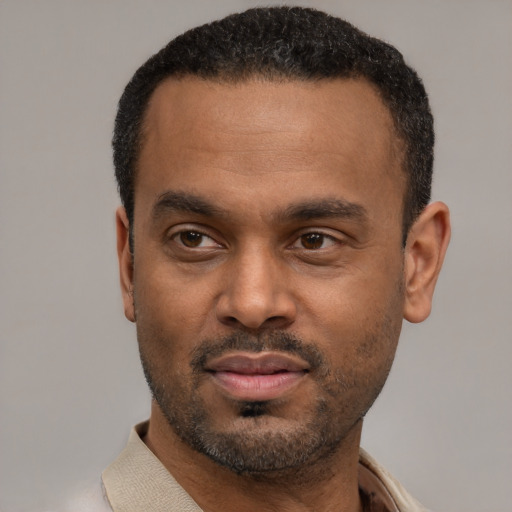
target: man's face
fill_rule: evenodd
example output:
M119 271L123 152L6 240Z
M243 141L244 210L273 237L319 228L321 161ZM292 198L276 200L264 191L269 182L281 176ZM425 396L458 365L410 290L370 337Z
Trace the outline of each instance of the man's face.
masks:
M135 191L133 283L134 304L127 307L127 317L136 320L142 362L161 415L188 445L236 471L260 472L290 468L332 453L349 437L359 434L362 418L382 388L393 359L403 316L402 206L405 187L401 158L389 113L370 84L357 80L275 83L254 80L236 85L221 84L189 78L161 83L152 98L147 115Z

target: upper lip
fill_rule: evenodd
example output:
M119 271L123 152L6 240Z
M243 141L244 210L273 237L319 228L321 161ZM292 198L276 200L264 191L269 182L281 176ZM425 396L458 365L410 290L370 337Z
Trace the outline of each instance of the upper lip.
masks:
M261 352L257 353L247 352L237 352L228 354L212 359L205 367L206 371L217 372L230 372L244 374L271 374L284 371L291 372L303 372L309 370L309 364L297 356L275 352Z

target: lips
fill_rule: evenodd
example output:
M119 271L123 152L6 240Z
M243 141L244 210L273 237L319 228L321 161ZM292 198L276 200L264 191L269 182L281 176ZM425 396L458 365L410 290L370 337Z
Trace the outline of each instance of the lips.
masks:
M228 354L214 359L206 365L205 370L210 373L215 384L219 386L224 393L233 398L246 401L265 401L281 397L295 388L308 372L309 364L297 357L291 355L274 352L244 353L238 352L234 354Z

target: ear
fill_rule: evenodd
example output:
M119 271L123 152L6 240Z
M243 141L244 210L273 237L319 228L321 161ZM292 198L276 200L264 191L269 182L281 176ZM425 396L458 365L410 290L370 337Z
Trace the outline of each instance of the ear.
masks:
M130 229L129 222L124 207L119 207L116 212L117 249L120 275L120 282L125 314L126 318L132 322L135 322L135 313L133 299L133 262L129 244L129 235Z
M450 238L450 221L448 208L444 203L436 202L427 206L410 229L405 250L405 290L404 319L414 323L421 322L429 316L431 309L433 295L436 282L441 269Z

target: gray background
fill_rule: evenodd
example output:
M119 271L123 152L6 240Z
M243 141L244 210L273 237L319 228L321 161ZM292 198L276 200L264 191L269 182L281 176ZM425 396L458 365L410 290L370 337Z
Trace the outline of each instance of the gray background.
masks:
M123 317L117 278L113 213L117 203L109 146L116 101L135 68L173 36L192 26L256 4L246 1L0 0L0 244L1 341L0 364L0 508L8 512L49 508L106 466L123 446L131 425L149 415L149 397L139 366L134 329ZM394 368L387 386L366 421L363 445L430 508L450 512L509 511L512 458L511 364L512 360L512 187L511 156L512 114L512 1L478 0L297 2L324 8L395 44L424 78L436 117L437 151L434 197L451 205L454 235L438 288L432 317L423 325L406 325Z

